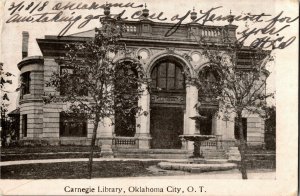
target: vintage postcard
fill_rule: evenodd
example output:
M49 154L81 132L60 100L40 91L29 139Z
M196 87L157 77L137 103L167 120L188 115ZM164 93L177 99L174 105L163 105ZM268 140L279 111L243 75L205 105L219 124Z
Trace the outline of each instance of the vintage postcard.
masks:
M298 195L298 96L299 2L291 0L240 1L202 0L127 0L0 0L1 44L0 50L1 80L1 129L0 195L7 195L279 195Z

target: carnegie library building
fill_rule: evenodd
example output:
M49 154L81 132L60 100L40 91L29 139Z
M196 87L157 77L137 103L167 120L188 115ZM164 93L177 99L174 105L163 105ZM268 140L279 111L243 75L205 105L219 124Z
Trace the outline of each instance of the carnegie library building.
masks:
M132 122L138 125L130 132L118 128L118 121L116 117L113 125L109 122L102 122L97 131L97 144L101 149L103 156L126 157L150 157L177 158L190 156L193 149L192 142L181 139L179 135L190 135L197 134L216 136L201 143L201 152L206 157L227 157L226 153L229 147L235 146L239 135L235 125L234 119L226 120L218 117L218 103L214 100L208 98L200 107L200 114L206 117L199 121L193 118L199 114L195 107L199 99L206 96L203 92L198 91L197 87L190 82L191 79L197 79L199 74L209 63L206 59L199 44L195 39L194 35L203 38L208 44L217 45L226 52L226 46L237 41L236 32L237 26L229 22L225 21L223 26L216 26L202 25L194 21L197 13L191 12L191 22L179 26L177 30L170 36L166 37L165 33L173 27L175 23L155 22L148 19L149 10L145 9L140 20L130 21L122 21L126 28L120 40L126 44L128 52L115 55L113 61L135 61L139 59L143 67L146 78L151 86L143 86L144 91L138 103L148 114L137 116ZM43 56L27 56L28 33L23 31L23 60L18 63L24 87L20 93L19 105L20 113L20 139L24 144L43 145L90 145L92 136L93 124L88 118L73 118L63 114L68 103L56 103L44 104L43 95L53 92L53 88L47 86L45 81L49 81L53 72L60 72L65 66L57 60L66 54L65 45L73 42L91 40L95 35L95 29L61 37L54 35L47 35L42 39L36 39ZM248 146L264 147L265 121L257 115L248 114L243 119L243 127ZM256 51L244 46L237 52L238 64L241 68L251 66L249 54ZM115 20L110 17L108 13L102 20ZM63 92L59 92L63 97Z

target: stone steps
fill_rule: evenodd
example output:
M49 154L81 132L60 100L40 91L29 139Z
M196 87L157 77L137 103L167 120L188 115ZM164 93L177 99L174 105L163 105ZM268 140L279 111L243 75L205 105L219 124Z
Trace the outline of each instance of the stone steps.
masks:
M162 159L184 159L188 158L192 155L192 151L177 149L115 149L114 152L114 156L117 158L143 158ZM222 149L203 149L202 152L203 152L203 156L208 159L226 159L228 158L224 150Z
M205 149L201 150L203 154L204 158L210 159L214 158L215 160L215 158L220 159L227 159L228 157L225 151L226 150L220 149Z
M143 158L162 159L185 159L191 156L192 152L190 151L178 149L116 149L118 150L114 150L114 157L119 158Z

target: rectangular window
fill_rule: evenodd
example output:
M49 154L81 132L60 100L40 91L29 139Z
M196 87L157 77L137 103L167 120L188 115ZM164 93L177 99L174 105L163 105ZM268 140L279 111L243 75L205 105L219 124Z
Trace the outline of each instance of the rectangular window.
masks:
M247 140L247 118L242 118L243 133L244 135L245 140ZM240 135L238 127L238 123L237 118L235 118L235 122L234 131L235 139L240 139Z
M27 137L27 114L23 114L25 115L22 115L22 129L23 137Z
M68 90L74 90L78 96L88 96L88 89L86 88L80 88L80 84L79 86L77 81L76 83L75 81L75 85L73 85L74 80L62 80L60 86L60 95L66 95L68 92ZM60 69L60 74L67 74L71 76L75 74L72 68L64 66L63 65ZM79 80L82 81L83 79L83 78Z
M72 114L67 114L63 112L61 112L60 115L60 137L87 137L87 118L82 114L76 114L78 115Z
M21 75L21 84L22 82L21 87L22 85L21 92L21 98L23 98L23 95L28 94L30 94L30 72L26 72L22 74Z

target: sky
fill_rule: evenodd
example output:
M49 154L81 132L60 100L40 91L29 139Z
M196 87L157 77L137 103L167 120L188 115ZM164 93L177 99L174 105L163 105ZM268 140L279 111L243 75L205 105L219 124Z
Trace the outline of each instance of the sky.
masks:
M218 15L228 15L230 12L234 15L243 15L249 13L258 15L262 13L272 15L266 18L266 20L278 15L283 10L283 16L294 18L298 15L297 10L298 6L296 1L270 0L259 1L257 0L247 1L245 0L235 1L239 3L232 3L232 1L208 0L165 0L163 1L159 0L127 1L121 0L117 1L115 0L108 3L121 3L125 4L133 1L135 6L140 5L147 4L150 14L163 12L163 16L167 18L166 22L173 22L169 19L178 14L181 17L194 8L199 15L200 10L206 11L214 7L223 6L214 12ZM14 1L8 0L0 0L2 10L0 19L2 19L1 26L1 33L0 62L4 62L4 69L14 74L13 83L8 90L14 90L18 85L19 71L17 67L18 62L22 60L21 55L22 31L29 31L29 56L42 55L36 41L37 38L44 38L45 35L58 35L67 23L63 22L45 22L25 23L27 22L13 23L6 22L15 14L19 14L22 16L28 16L30 11L36 4L32 5L29 10L25 10L26 6L30 5L31 1L24 1L25 7L20 11L16 11L14 14L10 15L12 11L8 11ZM278 93L278 89L276 89L276 83L278 78L282 78L282 73L286 76L291 75L289 67L295 66L296 60L288 57L297 58L298 42L298 20L288 24L284 22L278 24L278 28L284 25L290 25L289 27L280 32L280 36L285 36L286 40L293 36L297 36L295 41L291 45L284 49L274 51L275 61L270 66L271 75L268 81L268 91ZM99 20L92 20L84 27L80 29L76 28L83 20L74 24L70 29L67 34L72 34L92 29L100 26ZM94 15L103 14L103 8L96 10L83 10L63 11L65 15L71 16L80 15L84 17L91 14ZM249 21L248 23L235 21L232 23L238 26L237 33L248 27L252 28L257 27L263 27L267 25L267 22L254 23ZM66 4L68 1L60 0L62 1L55 0L50 2L40 11L34 10L31 14L38 14L47 12L52 13L57 11L53 10L54 5L58 3ZM125 16L129 17L135 12L144 8L117 8L113 7L110 13L118 13L126 9ZM10 93L10 101L9 112L17 107L17 93ZM207 22L206 25L225 25L229 22L223 21L221 22ZM258 34L249 38L245 45L252 43L253 39L259 36L264 37ZM73 1L78 4L79 2L91 4L93 1ZM100 4L104 4L106 1L95 1ZM190 22L189 16L183 23ZM15 1L15 6L23 1ZM41 5L48 1L42 1Z

